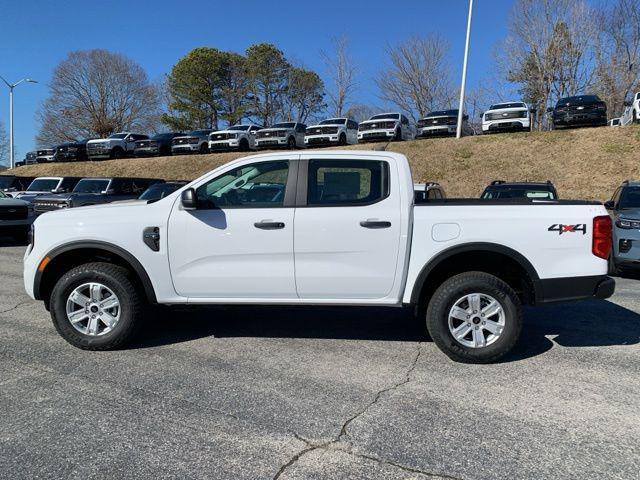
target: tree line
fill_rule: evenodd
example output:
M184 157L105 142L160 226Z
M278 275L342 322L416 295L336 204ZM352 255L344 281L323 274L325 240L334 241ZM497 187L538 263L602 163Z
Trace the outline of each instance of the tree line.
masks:
M215 128L244 121L266 126L284 120L307 122L324 115L349 116L361 120L382 110L377 106L356 102L359 72L357 63L351 55L347 37L334 38L329 52L319 52L325 64L325 83L319 74L293 62L276 46L266 43L249 46L243 54L206 47L195 48L176 63L160 85L152 83L139 65L121 54L101 50L73 51L54 70L47 97L36 114L41 127L36 141L41 145L50 145L72 139L107 135L118 130L158 131ZM640 0L614 0L592 4L584 0L517 0L509 15L507 37L496 46L494 76L468 92L465 110L473 119L491 103L510 99L515 89L525 102L537 106L539 128L546 128L546 110L561 97L583 93L596 93L607 103L611 117L621 115L625 102L640 85ZM435 33L410 38L396 45L386 46L386 62L374 78L381 102L403 111L415 121L433 110L455 107L459 91L450 66L455 63L447 40Z

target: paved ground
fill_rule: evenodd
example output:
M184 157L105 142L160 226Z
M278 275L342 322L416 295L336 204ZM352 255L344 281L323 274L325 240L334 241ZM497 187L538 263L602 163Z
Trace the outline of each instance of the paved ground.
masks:
M122 352L88 353L68 346L55 332L42 305L31 301L23 294L21 272L22 246L3 246L0 255L0 478L100 478L307 479L311 478L586 479L638 479L640 451L640 282L622 278L613 301L596 301L527 311L525 334L516 354L499 365L478 366L454 364L439 352L405 311L384 309L218 308L203 310L174 309L158 318L140 343Z

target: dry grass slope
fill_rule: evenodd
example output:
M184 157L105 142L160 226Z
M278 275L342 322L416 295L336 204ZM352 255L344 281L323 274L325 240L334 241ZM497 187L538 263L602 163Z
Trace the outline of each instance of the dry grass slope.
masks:
M470 137L457 141L453 139L433 139L389 144L388 150L403 153L409 158L416 182L427 181L438 181L444 186L449 196L478 196L487 183L494 179L539 181L552 180L563 198L608 199L616 186L623 180L631 178L640 179L640 128L634 126L623 128L591 128L562 131L506 134ZM23 175L38 175L109 176L118 175L156 177L171 179L193 179L217 166L244 155L236 153L219 153L217 154L74 163L48 164L21 167L15 171ZM383 144L349 146L350 149L371 149Z

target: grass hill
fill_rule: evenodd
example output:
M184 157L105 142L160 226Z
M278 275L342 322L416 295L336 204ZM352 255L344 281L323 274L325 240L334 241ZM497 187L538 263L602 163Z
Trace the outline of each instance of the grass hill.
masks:
M449 196L479 196L484 187L493 179L542 181L549 180L554 182L562 198L573 198L607 200L623 179L640 178L640 127L632 126L620 128L590 128L561 131L488 135L464 138L459 140L449 138L390 143L388 150L405 154L410 159L415 182L436 181L441 183ZM140 176L170 179L192 179L245 153L218 153L214 154L89 162L44 164L21 167L15 170L18 175L121 176ZM347 147L351 149L371 149L384 144L369 144Z

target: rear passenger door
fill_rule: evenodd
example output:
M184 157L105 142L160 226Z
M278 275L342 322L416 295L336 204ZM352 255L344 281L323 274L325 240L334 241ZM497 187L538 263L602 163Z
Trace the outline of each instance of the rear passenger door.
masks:
M331 300L360 299L383 299L391 294L395 282L401 229L401 210L396 165L377 157L363 155L363 159L324 159L320 157L303 156L298 179L297 206L295 215L294 250L297 294L302 300L317 299Z

